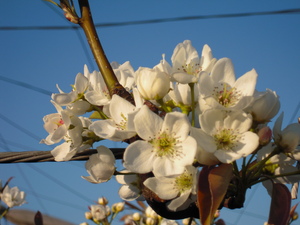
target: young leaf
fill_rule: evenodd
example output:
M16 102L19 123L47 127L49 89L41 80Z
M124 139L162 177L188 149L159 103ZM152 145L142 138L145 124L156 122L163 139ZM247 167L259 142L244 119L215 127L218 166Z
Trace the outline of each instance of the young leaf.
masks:
M232 164L222 164L217 167L206 166L201 170L198 181L198 202L199 208L200 218L202 225L210 225L214 218L215 213L222 201L225 195L230 181L232 177Z
M283 184L279 183L273 183L272 197L270 210L268 224L279 225L287 225L290 216L291 200L291 196L290 192L287 187Z

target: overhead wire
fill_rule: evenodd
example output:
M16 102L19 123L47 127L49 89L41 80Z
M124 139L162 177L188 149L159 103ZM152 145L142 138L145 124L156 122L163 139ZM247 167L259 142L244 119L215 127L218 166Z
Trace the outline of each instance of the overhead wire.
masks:
M100 28L122 26L136 25L147 24L161 23L181 21L194 20L213 19L226 18L247 17L252 16L275 15L292 14L296 14L300 13L300 7L295 9L289 9L272 11L254 12L224 14L208 15L183 16L181 17L164 18L156 19L142 20L119 22L97 23L95 25L96 28ZM61 30L76 29L80 29L80 26L70 25L68 26L0 26L0 30L12 31L15 30Z

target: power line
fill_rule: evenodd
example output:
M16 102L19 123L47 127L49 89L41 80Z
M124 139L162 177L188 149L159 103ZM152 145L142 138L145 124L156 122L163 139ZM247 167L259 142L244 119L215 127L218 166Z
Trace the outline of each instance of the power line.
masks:
M209 19L232 18L241 17L258 16L269 15L295 14L300 13L300 7L295 9L291 9L272 11L257 12L241 13L224 14L210 15L204 15L188 16L168 18L156 19L143 20L135 21L119 22L97 23L95 25L96 28L100 27L104 28L105 27L126 26L131 25L152 24L157 23L174 22L179 21L196 20ZM80 26L70 25L68 26L4 26L0 27L0 30L12 31L15 30L61 30L80 29Z
M51 96L52 92L38 87L32 85L27 83L16 80L9 78L1 76L0 75L0 80L13 84L19 86L35 91L48 96Z

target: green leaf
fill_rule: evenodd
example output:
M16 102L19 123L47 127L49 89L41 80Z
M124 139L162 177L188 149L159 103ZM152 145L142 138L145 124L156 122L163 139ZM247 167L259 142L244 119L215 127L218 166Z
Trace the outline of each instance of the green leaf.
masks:
M89 118L92 119L103 119L103 118L98 111L94 111L90 116Z

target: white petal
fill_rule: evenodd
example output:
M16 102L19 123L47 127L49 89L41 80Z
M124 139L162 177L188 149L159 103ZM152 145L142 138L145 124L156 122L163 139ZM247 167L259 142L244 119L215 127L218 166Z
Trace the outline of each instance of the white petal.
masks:
M168 204L168 208L172 211L177 211L180 207L180 210L186 209L190 204L191 202L188 201L189 200L188 197L190 196L190 192L188 191L186 191L186 192L180 195L181 196L173 200ZM185 204L187 201L189 202L187 203L189 204ZM183 206L185 207L182 207Z
M254 94L257 78L258 75L257 74L255 70L256 69L252 69L252 70L246 73L238 79L234 85L235 88L242 93L243 93L244 96L251 96Z
M132 112L135 110L135 106L123 98L117 95L113 95L113 97L112 97L109 109L110 110L110 114L113 120L118 124L120 124L123 120L124 122L124 117L127 118L127 114Z
M282 112L276 120L273 128L273 134L275 141L276 142L280 141L281 137L281 131L283 119L284 113Z
M83 74L79 73L78 73L75 79L75 91L79 93L84 93L87 88L88 84L88 80Z
M118 192L121 199L128 201L132 201L136 199L140 196L140 191L137 187L130 185L122 185Z
M241 133L243 133L249 130L252 125L252 116L249 114L244 113L246 112L240 111L233 111L229 113L229 115L225 118L224 123L224 128L229 128L233 130L237 130Z
M76 154L77 150L76 148L71 148L71 142L65 142L60 145L56 146L51 152L56 162L57 161L67 161L69 160Z
M174 189L175 179L173 178L164 178L158 179L155 177L151 177L144 181L144 185L154 192L155 193L161 198L165 200L167 200L175 198L178 194L178 191L175 187Z
M147 142L138 140L129 145L126 149L124 153L123 160L124 158L124 167L129 170L133 172L140 173L147 173L151 171L152 171L154 159L155 159L155 156L152 151L152 145Z
M217 109L211 109L204 112L204 113L200 115L199 119L201 127L202 130L208 134L212 135L213 134L215 133L215 130L223 127L223 121L225 117L226 113L224 111Z
M165 132L168 134L172 135L176 134L177 139L182 141L186 139L188 134L190 130L190 125L187 118L183 113L175 112L170 112L172 113L167 113L167 114L164 120L161 131L162 133Z
M135 128L137 133L141 138L145 140L149 140L153 139L154 135L158 134L162 126L163 122L162 118L161 118L150 110L145 104L136 115L134 119Z
M182 174L184 171L185 167L184 166L186 165L182 165L178 164L182 161L177 160L175 161L168 159L170 158L162 157L158 157L160 158L156 158L153 163L153 172L156 177L160 177L177 175Z
M235 82L235 75L233 66L232 61L228 58L223 58L218 60L212 69L211 74L212 79L216 82L225 83L230 84L228 85L233 86Z

